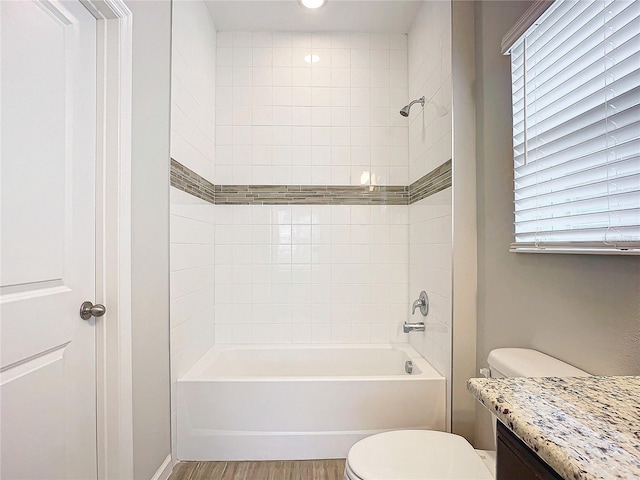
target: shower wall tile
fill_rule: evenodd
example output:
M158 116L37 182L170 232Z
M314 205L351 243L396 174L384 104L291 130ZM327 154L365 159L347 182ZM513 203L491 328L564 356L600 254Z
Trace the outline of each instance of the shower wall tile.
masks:
M171 157L207 179L212 181L214 170L216 109L215 104L216 60L216 30L203 1L193 2L178 2L173 9L172 71L171 94Z
M418 103L411 109L409 129L409 184L414 182L443 163L452 158L451 149L452 142L451 135L452 124L451 113L452 96L451 85L451 16L449 2L424 2L411 28L408 38L408 72L409 98L414 99L425 96L427 104L422 109Z
M408 286L408 206L288 205L267 206L259 205L215 205L215 327L217 343L374 343L407 342L407 337L402 332L402 322L407 319Z
M215 247L214 205L171 186L170 191L170 335L171 344L172 418L175 419L175 388L177 379L187 371L215 342L214 276L215 267L214 263Z
M424 334L411 336L411 344L445 377L450 378L451 360L451 266L452 239L451 187L409 206L410 226L409 236L411 265L409 281L411 301L417 299L421 290L425 290L429 296L430 304L429 315L425 318L426 330Z
M170 218L170 297L171 385L171 409L172 431L176 432L176 381L215 343L214 276L214 243L213 206L205 201L171 187ZM172 23L171 114L171 157L211 182L214 177L215 133L216 110L215 105L216 61L216 30L204 1L173 2ZM172 439L172 453L176 452L174 435Z
M216 79L216 184L391 185L408 184L408 122L397 111L408 102L407 35L305 33L219 32L218 37Z
M408 39L408 65L410 98L419 98L424 95L427 101L425 107L411 112L409 130L409 182L414 182L430 172L439 172L430 182L436 191L450 182L452 152L451 133L451 15L449 2L434 2L424 1L409 32ZM451 405L451 308L452 288L451 265L452 237L452 217L451 186L409 205L409 253L411 261L409 271L410 301L417 299L420 291L425 290L430 298L430 314L425 318L426 328L424 333L411 333L410 343L447 379L447 405ZM414 200L420 199L422 190L416 187ZM447 407L447 419L451 419L451 409ZM414 320L420 316L416 313Z

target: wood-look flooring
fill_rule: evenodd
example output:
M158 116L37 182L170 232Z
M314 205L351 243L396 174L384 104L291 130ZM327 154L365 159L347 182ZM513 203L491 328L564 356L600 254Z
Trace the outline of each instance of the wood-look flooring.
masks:
M343 474L345 463L345 459L337 459L333 460L309 460L287 461L254 461L232 462L181 462L175 465L169 480L343 480Z

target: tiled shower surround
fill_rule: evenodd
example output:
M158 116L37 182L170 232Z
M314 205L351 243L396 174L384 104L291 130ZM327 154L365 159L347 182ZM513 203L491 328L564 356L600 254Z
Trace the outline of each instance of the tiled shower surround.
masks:
M382 185L408 185L408 121L397 113L408 101L407 62L407 35L348 33L319 33L219 32L217 38L215 184Z
M450 2L424 2L408 34L218 32L203 1L173 2L174 18L172 77L171 300L172 392L175 396L175 381L214 343L381 343L410 341L430 363L451 380L451 161ZM410 314L410 304L424 288L432 300L425 333L402 334L402 322L423 320ZM414 104L409 119L398 115L402 106L424 94L428 100L424 108ZM171 413L175 423L175 397Z
M409 93L412 98L422 95L431 100L420 115L410 116L409 176L410 182L414 182L426 173L443 167L452 156L452 133L451 40L451 2L424 1L413 23L408 35ZM430 295L432 309L426 320L425 334L411 335L410 342L447 380L447 405L451 405L452 355L452 235L452 188L447 188L410 204L409 208L410 238L409 242L410 258L409 279L410 301L414 300L422 289ZM420 189L416 189L414 200L421 198ZM451 417L451 409L447 408L448 422Z
M408 211L406 206L294 206L215 205L215 287L216 343L386 343L406 340L401 331L401 321L406 317L408 276Z
M215 228L215 293L216 343L380 343L408 341L400 329L408 309L408 120L397 114L400 107L408 102L407 36L369 33L218 32L216 56L216 145L214 166ZM290 203L294 205L260 205Z
M442 334L444 328L434 328L438 322L448 329L450 322L450 279L429 272L428 267L446 268L450 262L451 198L451 161L447 162L409 187L400 187L401 196L389 199L376 190L384 187L216 186L173 160L172 165L172 186L201 198L199 205L214 204L209 211L216 224L210 238L215 238L215 335L217 343L371 343L405 342L407 335L401 332L401 324L407 313L408 279L426 289L433 297L429 328L431 334ZM422 349L434 346L441 366L446 351L428 335L421 344ZM416 261L409 274L408 244ZM192 238L181 231L176 231L175 237ZM409 238L408 214L412 214L411 233ZM343 193L337 198L327 193L334 190ZM174 221L183 226L181 217ZM424 257L428 249L433 255ZM369 205L369 201L383 203Z

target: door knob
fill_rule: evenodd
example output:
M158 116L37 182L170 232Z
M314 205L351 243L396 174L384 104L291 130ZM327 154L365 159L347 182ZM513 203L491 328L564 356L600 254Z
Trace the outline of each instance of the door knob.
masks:
M81 304L80 310L80 317L84 320L88 320L92 317L99 317L103 316L106 312L106 306L99 304L93 305L91 301L86 301Z

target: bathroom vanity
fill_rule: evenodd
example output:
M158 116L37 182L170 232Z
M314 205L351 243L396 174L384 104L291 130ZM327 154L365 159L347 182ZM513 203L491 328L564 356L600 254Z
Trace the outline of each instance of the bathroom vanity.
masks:
M539 378L469 379L467 386L469 391L500 420L497 431L497 480L560 479L572 480L611 479L640 479L640 377L591 377Z
M557 480L562 478L535 453L504 425L498 421L496 436L497 459L496 464L497 480L508 479L531 480Z

